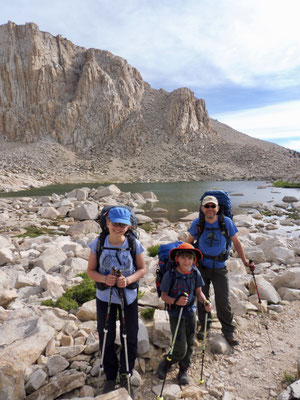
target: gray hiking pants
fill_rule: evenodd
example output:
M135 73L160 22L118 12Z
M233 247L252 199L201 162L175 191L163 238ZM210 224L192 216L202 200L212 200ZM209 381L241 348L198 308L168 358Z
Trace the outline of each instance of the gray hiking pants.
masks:
M189 367L191 361L190 359L193 352L194 342L196 327L196 313L192 313L188 318L182 318L179 327L175 344L173 352L172 360L172 364L178 362L181 369L185 369ZM170 316L170 326L172 334L172 338L174 338L174 334L177 326L178 318Z
M224 335L226 335L234 332L235 326L232 324L233 316L230 302L229 293L228 270L226 268L211 268L199 267L199 270L206 285L202 289L202 290L208 300L209 296L210 283L212 283L214 289L215 295L216 311L217 309L217 316L222 326L222 331ZM205 310L203 304L197 301L198 314L199 322L204 329L205 317ZM208 319L208 328L211 321L211 316L209 312Z

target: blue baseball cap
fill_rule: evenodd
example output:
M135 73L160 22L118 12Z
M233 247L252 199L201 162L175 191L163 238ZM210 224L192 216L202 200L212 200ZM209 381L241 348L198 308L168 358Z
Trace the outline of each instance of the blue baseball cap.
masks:
M111 222L116 223L120 223L128 225L131 225L131 218L130 220L131 215L129 210L124 208L119 207L115 207L109 210L109 215L108 215Z

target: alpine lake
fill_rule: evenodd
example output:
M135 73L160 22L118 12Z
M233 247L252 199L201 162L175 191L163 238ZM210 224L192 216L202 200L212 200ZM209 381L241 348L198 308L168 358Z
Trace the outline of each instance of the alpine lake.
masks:
M253 203L257 202L266 203L274 201L281 204L283 196L296 196L300 201L300 189L280 188L273 187L270 182L260 181L204 181L199 182L185 182L121 183L114 183L123 192L139 193L151 191L155 193L159 202L145 204L142 208L145 210L145 214L151 217L166 217L169 221L174 222L188 214L199 210L200 198L205 191L210 190L224 190L228 192L231 198L233 210L238 209L242 203ZM50 196L54 193L59 194L64 194L69 192L76 188L97 188L100 186L107 186L111 183L83 183L79 184L65 184L53 185L15 192L0 193L0 198L17 197L27 197ZM168 211L163 213L152 210L159 207Z

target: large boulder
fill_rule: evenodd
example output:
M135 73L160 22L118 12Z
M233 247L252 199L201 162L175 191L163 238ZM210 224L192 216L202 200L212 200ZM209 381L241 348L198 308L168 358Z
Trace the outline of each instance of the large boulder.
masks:
M272 284L277 290L281 287L285 287L289 288L300 289L300 268L298 267L299 268L295 268L285 271L279 275L278 275L272 280Z
M13 253L10 248L6 247L1 249L0 250L0 266L7 264L12 262L14 258Z
M244 247L245 255L247 259L252 260L256 264L264 263L266 260L264 251L260 248L256 246L257 247Z
M112 184L107 187L99 187L96 192L97 193L93 194L93 198L96 200L102 199L103 197L110 196L118 196L121 192L121 191L116 185Z
M278 292L282 299L283 300L293 301L296 300L300 300L300 291L299 289L295 289L283 287L282 287L278 289Z
M300 399L300 380L297 380L290 385L278 396L277 400L295 400Z
M150 350L150 343L149 338L148 331L145 325L141 319L139 319L138 341L138 346L137 351L139 356L140 355L146 353Z
M55 219L60 216L59 210L58 212L54 207L42 207L39 212L41 218L51 219Z
M69 216L74 218L74 219L82 221L87 220L95 220L98 216L99 213L97 204L93 202L85 202L85 203L77 207L69 212Z
M67 197L70 198L74 198L78 200L79 201L84 201L86 200L88 196L89 190L88 188L81 188L79 189L75 189L68 193L67 192Z
M86 321L95 320L97 319L96 304L96 300L94 299L84 303L79 309L76 314L77 318L81 321Z
M87 221L79 222L74 224L67 230L67 234L73 236L80 236L85 235L89 233L100 233L100 227L98 223L93 220L85 220Z
M24 372L26 368L34 364L45 349L49 341L54 337L55 331L44 322L32 309L24 308L11 311L0 311L0 368L1 374L0 382L13 382L17 385L22 379L20 370ZM23 397L3 397L5 392L5 388L0 386L0 399L20 399Z
M230 274L246 274L247 272L245 267L240 259L228 259L226 262L226 266Z
M170 329L169 322L166 317L166 311L160 310L155 310L154 316L153 331L153 344L161 348L167 348L170 344L171 337L171 333Z
M256 281L258 289L261 299L267 300L269 303L276 304L280 302L281 298L280 296L275 289L269 282L265 280L263 276L259 275L256 275ZM256 289L255 284L253 280L251 280L249 290L250 294L254 294L256 293Z
M9 365L4 365L0 366L0 400L24 400L25 396L24 383L24 372L20 369L19 369L17 364L15 365L7 364Z
M6 248L10 248L14 246L12 244L10 240L10 239L4 236L0 235L0 249Z
M52 268L59 265L63 263L67 258L66 254L59 248L54 246L52 246L44 251L36 260L35 262L35 266L40 268L47 272Z
M86 378L85 373L74 370L67 370L62 372L47 384L43 386L38 390L26 397L26 400L39 400L41 399L54 400L56 399L65 393L71 392L74 389L82 387L85 383Z
M279 262L285 264L289 263L294 261L295 257L293 251L288 248L288 244L286 239L281 237L277 237L275 238L270 238L260 244L259 247L264 251L266 261L273 262Z
M18 293L17 290L13 289L8 289L6 290L1 290L0 293L0 306L4 307L5 308L11 303L18 297Z

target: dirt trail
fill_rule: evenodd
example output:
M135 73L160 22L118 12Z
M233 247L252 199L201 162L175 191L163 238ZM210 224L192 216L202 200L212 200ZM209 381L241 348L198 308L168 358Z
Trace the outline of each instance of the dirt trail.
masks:
M242 317L236 317L237 325L237 334L240 344L230 355L213 355L209 350L209 342L207 345L205 357L204 372L205 383L200 386L209 393L203 395L202 400L209 400L222 399L224 391L232 393L232 400L262 400L275 399L288 385L282 382L285 372L295 376L297 372L297 362L300 358L300 301L295 301L283 306L283 313L266 314L267 331L261 314ZM150 389L161 382L152 373L142 374L143 384L139 391L140 397L146 400L152 400L157 398ZM192 366L189 371L190 382L199 386L202 356L202 343L197 343L194 353ZM168 375L167 383L176 383L177 368L173 367ZM210 335L220 334L219 330L212 329ZM274 351L276 355L271 355L271 346ZM269 331L270 343L268 338Z

